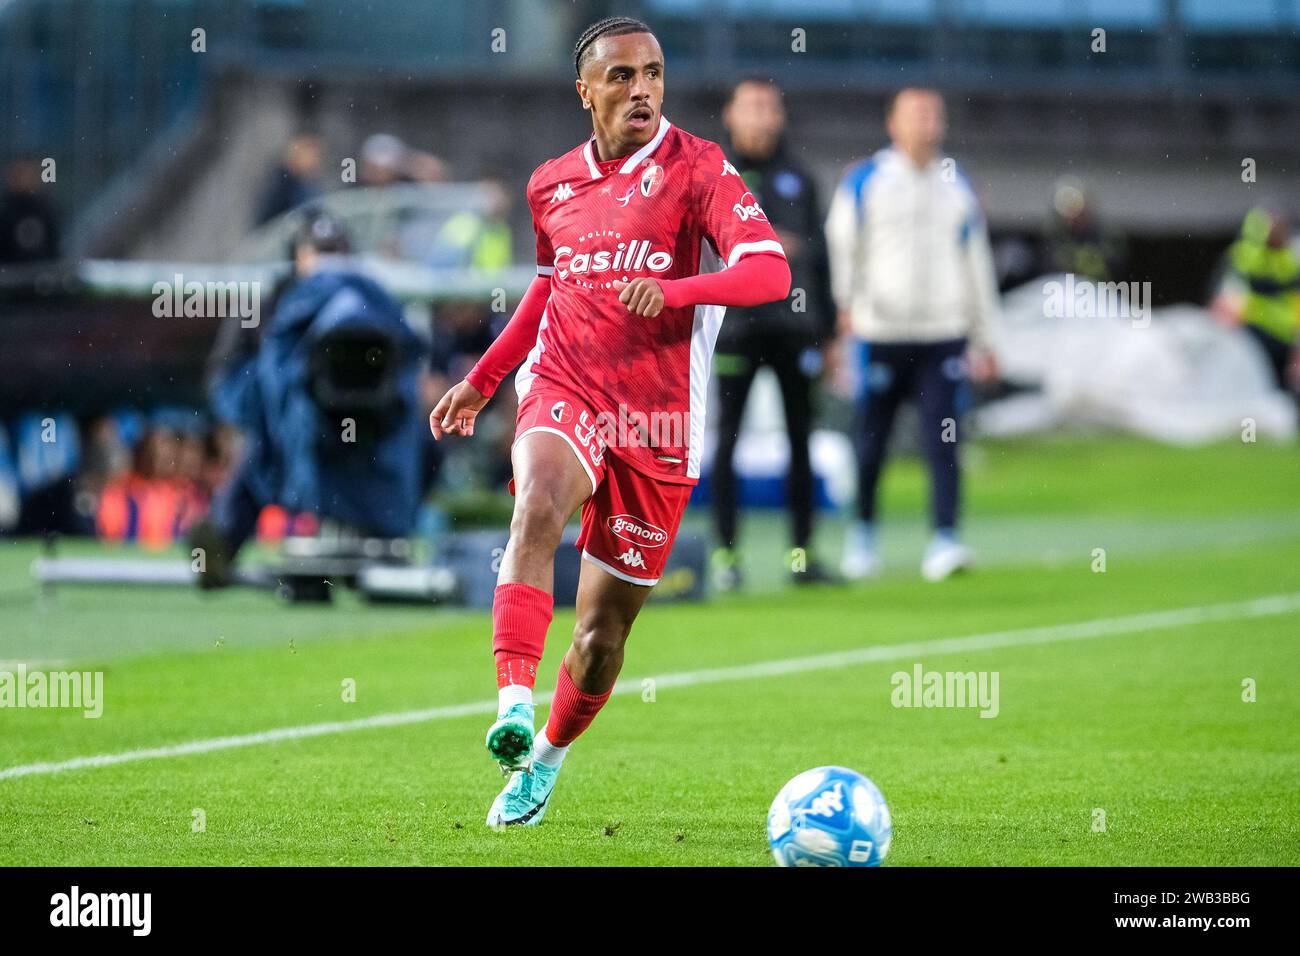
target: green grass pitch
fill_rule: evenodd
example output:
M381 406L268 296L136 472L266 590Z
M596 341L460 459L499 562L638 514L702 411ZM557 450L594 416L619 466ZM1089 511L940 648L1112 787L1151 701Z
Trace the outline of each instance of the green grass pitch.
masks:
M937 586L923 583L915 571L924 539L925 480L916 462L900 462L887 472L882 533L889 572L881 581L843 589L786 587L782 521L757 515L744 524L748 590L698 606L650 604L633 631L620 692L570 753L543 826L494 834L482 822L501 781L481 742L491 716L481 708L361 729L342 725L314 736L9 777L8 768L494 700L488 616L464 611L366 608L347 598L332 608L280 608L269 595L67 589L42 598L26 579L34 542L0 542L0 661L104 671L105 711L98 721L65 711L0 709L0 864L300 864L771 865L763 827L770 798L792 774L825 763L848 765L874 778L891 804L896 835L887 865L1300 864L1300 450L1237 444L1193 451L1111 440L981 444L968 449L968 538L983 560L978 572ZM928 670L999 673L999 715L985 720L973 709L894 708L890 676L919 664ZM708 675L694 683L675 675L879 647L877 661ZM554 622L538 690L549 690L574 618L561 610ZM992 633L1006 638L999 646L931 648L901 645ZM1122 621L1137 614L1222 606L1164 626ZM1103 619L1122 622L1101 637L1052 628ZM827 519L818 542L828 557L838 553L839 525ZM1243 602L1281 594L1293 598L1252 616ZM356 702L342 700L347 679L355 682ZM1035 634L1075 639L1028 641Z

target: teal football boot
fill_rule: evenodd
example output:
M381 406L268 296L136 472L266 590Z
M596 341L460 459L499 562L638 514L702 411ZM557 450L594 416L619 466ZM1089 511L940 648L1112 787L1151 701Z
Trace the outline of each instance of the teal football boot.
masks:
M499 714L497 720L489 729L485 742L490 755L500 764L504 776L519 771L526 771L531 765L531 754L534 736L534 706L530 703L517 703L510 706L504 714Z
M513 773L509 782L493 802L486 820L487 826L499 831L511 826L534 826L539 824L543 819L560 767L532 761L530 770L521 770Z

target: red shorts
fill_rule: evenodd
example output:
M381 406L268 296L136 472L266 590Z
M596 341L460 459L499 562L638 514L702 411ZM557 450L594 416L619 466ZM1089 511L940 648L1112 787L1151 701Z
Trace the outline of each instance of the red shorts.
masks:
M607 450L594 414L586 403L568 390L536 384L519 403L515 441L534 432L556 433L570 445L591 480L593 493L582 505L580 534L576 543L584 558L620 579L637 585L654 586L661 577L694 485L663 481L644 474Z

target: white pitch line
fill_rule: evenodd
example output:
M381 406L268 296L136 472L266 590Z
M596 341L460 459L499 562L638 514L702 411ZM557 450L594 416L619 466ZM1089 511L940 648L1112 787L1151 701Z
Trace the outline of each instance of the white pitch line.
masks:
M742 665L669 674L653 678L657 689L755 679L930 655L981 651L1003 647L1054 643L1212 623L1284 615L1300 611L1300 592L1263 597L1241 602L1197 606L1086 621L888 645ZM485 701L386 714L350 720L278 728L255 733L198 740L185 743L15 766L0 770L0 780L212 752L278 742L491 713L496 713L497 701ZM618 681L613 694L640 693L642 679ZM539 693L535 699L538 704L549 703L551 693Z

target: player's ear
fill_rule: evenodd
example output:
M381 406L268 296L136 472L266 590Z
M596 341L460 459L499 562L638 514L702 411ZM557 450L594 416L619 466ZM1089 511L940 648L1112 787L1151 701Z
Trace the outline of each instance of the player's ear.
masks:
M591 103L589 99L589 91L586 83L581 78L575 79L575 88L582 102L582 105L585 110L591 110Z

